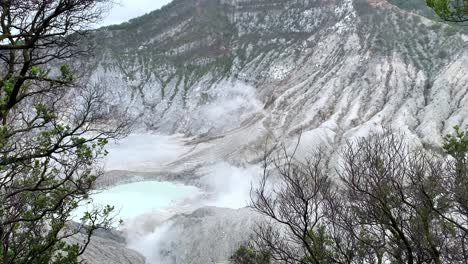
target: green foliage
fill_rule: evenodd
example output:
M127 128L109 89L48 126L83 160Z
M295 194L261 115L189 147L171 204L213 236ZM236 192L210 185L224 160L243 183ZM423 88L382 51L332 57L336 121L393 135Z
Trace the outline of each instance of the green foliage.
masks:
M10 78L3 80L2 93L0 93L0 116L6 113L6 111L5 109L7 105L14 90L15 83L15 79L14 77L10 77Z
M33 65L31 69L31 73L33 76L37 76L39 75L40 69L38 66L34 65L34 67Z
M8 78L10 79L5 80L3 84L3 90L6 94L6 95L10 96L12 93L14 88L15 82L13 78Z
M315 229L311 229L307 238L308 242L310 246L310 250L314 256L308 255L302 259L301 263L308 264L319 264L332 263L331 259L333 259L334 253L332 247L334 242L331 238L327 233L325 225L321 225Z
M60 150L67 161L80 167L79 177L70 181L65 179L61 168L53 165L50 159L34 159L21 169L21 173L13 180L12 185L18 188L28 188L32 190L20 192L15 195L15 199L21 202L21 208L16 208L18 216L23 221L16 221L11 224L17 241L28 241L28 255L17 255L24 243L11 243L7 252L0 251L0 259L10 263L8 259L15 257L15 263L42 264L46 263L57 264L80 264L78 258L81 248L78 244L70 244L61 239L60 232L77 232L67 226L67 221L75 209L79 206L79 202L88 198L88 192L96 178L91 168L95 160L104 153L104 148L107 143L107 139L100 139L93 143L81 136L70 136L69 140L71 143L68 148ZM51 146L56 146L65 135L73 135L72 127L65 125L56 125L37 134L36 155L42 155L50 152ZM97 208L85 213L81 220L84 225L82 232L86 234L91 233L95 230L103 227L110 226L113 222L114 207L107 206L103 208ZM44 117L53 119L53 115L44 104L39 104L34 107ZM2 166L0 170L0 174L7 175L12 168L11 166ZM10 133L5 125L0 131L0 138ZM4 218L5 211L0 211L0 220ZM35 191L41 188L48 191Z
M34 108L36 112L38 117L42 118L44 121L45 122L50 122L55 116L53 112L48 107L48 106L43 103L38 103L34 105Z
M443 148L445 152L453 157L458 160L465 160L468 153L468 125L464 131L460 126L455 126L454 129L455 130L454 134L449 134L444 137Z
M74 76L72 71L69 65L67 64L62 64L60 67L61 76L61 80L68 82L72 82L74 80Z
M446 153L454 158L455 162L453 163L453 167L455 171L454 178L450 185L452 189L451 188L451 193L453 193L453 198L458 204L461 208L465 208L466 212L468 212L468 197L466 189L468 185L468 124L464 131L458 126L454 126L455 133L447 135L444 139L443 147Z
M40 78L44 78L47 77L50 71L50 70L42 68L36 65L35 65L31 67L31 73L32 77Z
M464 0L426 0L427 5L434 10L437 15L444 20L455 22L461 22L468 21L468 1Z
M99 173L95 163L107 154L105 147L108 139L122 134L119 120L115 125L104 126L99 120L106 119L101 111L103 103L102 96L93 86L69 86L76 78L70 65L64 64L55 69L56 74L48 76L51 71L43 65L57 65L65 61L72 61L89 50L81 45L82 37L74 37L76 31L82 32L88 22L92 22L100 17L101 8L107 1L51 1L49 5L38 1L29 1L27 5L20 1L8 1L2 4L1 22L4 27L0 35L2 50L10 56L4 56L0 78L0 150L1 154L0 163L0 264L81 264L79 257L84 253L95 230L110 228L113 221L113 207L95 208L86 213L79 223L73 223L76 208L87 200ZM67 27L49 21L65 21ZM13 37L7 32L22 32Z
M250 246L241 245L230 258L231 263L236 264L269 264L270 262L270 255L268 252L264 251L257 251L255 250Z

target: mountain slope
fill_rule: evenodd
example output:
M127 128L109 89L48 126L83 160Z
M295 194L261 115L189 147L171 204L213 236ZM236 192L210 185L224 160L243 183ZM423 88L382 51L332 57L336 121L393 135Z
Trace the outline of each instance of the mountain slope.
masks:
M207 133L215 135L240 127L247 121L256 117L269 130L285 135L300 129L307 131L323 127L337 141L347 134L379 126L398 127L430 144L438 143L441 134L447 133L453 125L467 122L467 36L460 33L458 28L432 21L382 0L335 0L288 0L263 1L253 0L177 0L164 8L121 25L109 27L95 32L99 48L93 77L111 88L116 107L128 106L148 128L169 132L180 132L196 135Z

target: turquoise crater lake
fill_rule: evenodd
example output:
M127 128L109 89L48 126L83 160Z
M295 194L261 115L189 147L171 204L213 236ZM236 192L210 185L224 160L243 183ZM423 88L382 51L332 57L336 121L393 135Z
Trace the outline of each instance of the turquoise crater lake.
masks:
M92 201L91 205L84 205L79 207L76 211L76 219L82 218L83 213L94 205L101 206L109 205L114 206L118 218L125 220L133 218L146 213L156 212L172 205L173 204L186 198L192 197L200 192L198 188L169 182L146 181L124 184L102 190L97 191L90 195Z

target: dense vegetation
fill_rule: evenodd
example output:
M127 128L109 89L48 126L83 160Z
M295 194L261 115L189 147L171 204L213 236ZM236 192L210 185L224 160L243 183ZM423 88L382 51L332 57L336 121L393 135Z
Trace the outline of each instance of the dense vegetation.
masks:
M86 199L99 172L95 165L106 153L104 148L109 139L117 137L124 132L125 123L107 112L102 89L87 83L81 78L85 73L77 70L85 67L73 67L69 60L89 54L90 48L77 45L86 27L98 20L107 1L100 0L14 1L16 0L0 1L1 14L0 19L0 122L0 264L11 264L78 263L80 255L84 253L95 230L108 227L113 223L112 207L96 208L85 214L80 224L70 224L74 209ZM68 239L73 236L83 241L77 244L69 243Z
M468 21L468 0L426 0L427 5L434 10L437 15L441 18L446 21L459 23Z

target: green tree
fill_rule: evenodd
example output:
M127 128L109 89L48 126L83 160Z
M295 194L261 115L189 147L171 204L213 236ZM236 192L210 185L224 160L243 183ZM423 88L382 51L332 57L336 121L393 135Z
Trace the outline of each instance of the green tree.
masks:
M254 250L252 246L241 245L230 258L231 263L236 264L269 264L270 262L270 253L269 253L265 251L258 251Z
M1 63L0 76L0 264L11 264L78 263L80 255L84 253L95 230L109 227L113 222L112 207L95 208L86 213L79 224L71 224L73 213L80 203L86 201L100 171L95 162L106 155L105 146L109 139L119 137L125 130L125 122L107 112L102 89L85 83L82 72L78 72L69 60L89 53L90 49L80 44L86 27L99 19L107 0L58 0L46 1L26 0L22 1L6 0L0 2L0 59ZM70 237L78 235L84 240L79 244L68 243Z
M427 5L434 10L437 15L442 19L446 21L453 22L464 22L468 21L468 0L426 0Z
M468 196L467 192L468 180L468 124L464 130L459 126L454 126L454 133L445 136L444 139L443 148L445 151L451 158L448 163L449 168L452 173L446 177L443 186L447 189L445 191L447 199L451 204L453 209L452 212L451 217L448 217L451 223L463 231L463 237L468 241ZM468 256L468 247L466 253Z
M464 130L459 126L454 126L454 134L449 134L444 137L443 148L447 154L451 155L457 162L461 163L461 165L465 164L466 165L468 157L467 158L468 152L468 124Z

